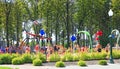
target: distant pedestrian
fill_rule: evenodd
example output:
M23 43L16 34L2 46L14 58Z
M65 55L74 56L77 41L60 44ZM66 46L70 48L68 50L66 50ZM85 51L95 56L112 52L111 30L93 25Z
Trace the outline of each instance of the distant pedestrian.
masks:
M39 44L37 44L34 49L37 54L40 50Z
M96 48L97 52L101 52L102 48L101 44L98 42L98 45L97 43Z
M26 47L26 53L30 53L30 46L28 44Z
M110 44L108 43L105 48L105 51L108 52L110 47Z

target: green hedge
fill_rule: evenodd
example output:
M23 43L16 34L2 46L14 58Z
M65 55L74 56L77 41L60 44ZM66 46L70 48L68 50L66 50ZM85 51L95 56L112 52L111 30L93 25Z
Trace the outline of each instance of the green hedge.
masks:
M113 58L119 59L120 57L120 51L118 50L113 50L113 54L112 52Z
M52 53L48 59L50 62L59 61L60 61L60 56L56 53L53 54Z
M99 53L95 52L97 53L90 53L90 56L92 60L99 60L106 59L107 55L107 53L101 53L103 52Z
M32 63L32 59L31 54L28 54L26 53L22 55L22 60L23 58L24 63Z
M105 60L100 60L98 64L101 65L107 65L107 61Z
M17 58L12 59L12 64L15 65L19 65L24 63L23 59L21 57L17 57Z
M1 54L0 57L0 64L11 64L12 60L12 58L10 54Z
M55 66L58 67L65 67L65 63L61 61L57 61L59 62L56 62Z
M80 60L91 60L91 57L89 53L83 53L85 52L81 53L80 54Z
M14 53L11 55L12 59L22 56L20 54L16 54Z
M42 66L42 61L40 59L36 59L34 60L33 61L33 65L36 66Z
M38 54L37 54L36 58L40 58L39 59L43 61L41 62L46 62L46 56L44 54L40 53Z
M87 66L86 62L81 60L78 62L79 67L80 66Z
M73 54L68 52L67 54L66 52L64 56L66 61L73 61Z
M73 61L78 61L80 59L79 55L75 54L73 56Z

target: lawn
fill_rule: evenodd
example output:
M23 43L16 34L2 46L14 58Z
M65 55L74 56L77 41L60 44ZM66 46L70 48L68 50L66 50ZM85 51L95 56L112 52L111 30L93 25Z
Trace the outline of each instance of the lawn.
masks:
M9 67L4 67L0 66L0 69L13 69Z

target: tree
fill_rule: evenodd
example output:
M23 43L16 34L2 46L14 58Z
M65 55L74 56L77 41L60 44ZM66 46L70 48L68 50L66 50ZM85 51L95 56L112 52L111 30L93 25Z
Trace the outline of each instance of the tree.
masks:
M5 21L6 29L6 36L7 46L9 46L9 24L10 24L9 20L9 16L11 12L12 5L12 1L10 1L10 2L5 0L4 7L3 5L5 14L6 20L5 19L6 23Z

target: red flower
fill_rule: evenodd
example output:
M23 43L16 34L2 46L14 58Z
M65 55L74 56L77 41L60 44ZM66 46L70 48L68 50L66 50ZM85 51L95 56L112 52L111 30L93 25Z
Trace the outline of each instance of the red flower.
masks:
M99 32L99 36L102 36L103 34L104 33L100 30Z
M104 33L100 30L98 31L97 31L96 35L98 36L102 36L103 34Z
M95 40L99 40L98 36L97 38L96 36Z

